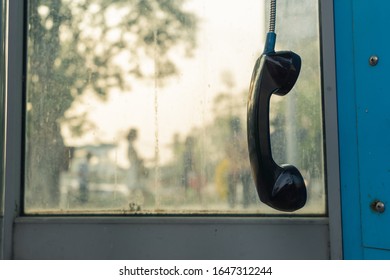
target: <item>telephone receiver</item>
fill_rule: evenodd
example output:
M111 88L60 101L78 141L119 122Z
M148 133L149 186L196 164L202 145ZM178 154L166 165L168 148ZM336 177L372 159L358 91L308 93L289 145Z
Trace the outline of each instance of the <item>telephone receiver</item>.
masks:
M276 164L272 156L270 136L269 113L270 101L272 94L284 96L292 89L298 78L301 67L301 57L292 51L279 51L275 52L273 47L275 43L275 33L268 33L266 45L264 52L258 59L255 65L251 79L249 97L247 109L247 133L249 154L253 177L260 200L269 206L280 211L292 212L301 208L305 205L307 198L307 193L304 180L299 170L292 165L286 164L279 166Z

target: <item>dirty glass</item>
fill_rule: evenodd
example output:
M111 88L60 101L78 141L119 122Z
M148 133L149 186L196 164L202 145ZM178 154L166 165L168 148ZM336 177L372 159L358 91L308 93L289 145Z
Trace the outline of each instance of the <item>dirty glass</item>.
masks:
M279 213L259 202L251 176L246 141L246 104L250 78L255 61L263 49L267 23L268 1L250 0L167 0L67 0L57 1L37 0L28 2L27 31L27 54L25 184L25 212L29 214L100 214L275 214ZM309 203L298 214L325 214L325 199L320 71L319 25L317 0L279 0L277 16L277 49L293 50L302 56L303 66L297 85L287 97L280 98L272 97L271 114L272 149L276 162L293 164L301 170L308 186Z

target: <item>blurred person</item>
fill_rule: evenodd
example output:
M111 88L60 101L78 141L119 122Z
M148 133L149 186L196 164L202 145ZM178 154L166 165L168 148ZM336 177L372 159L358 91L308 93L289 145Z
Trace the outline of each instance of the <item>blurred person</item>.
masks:
M226 154L228 161L228 186L227 195L228 203L231 208L235 207L237 202L237 192L238 184L241 183L243 191L242 198L242 204L244 208L248 208L250 201L250 189L251 175L249 163L246 136L243 132L240 119L237 117L232 117L229 122L230 137L227 141L226 147Z
M85 203L88 201L89 187L89 168L90 160L92 157L92 155L89 151L79 166L78 172L79 184L79 199L81 203Z
M134 128L129 131L127 136L128 146L127 156L130 164L127 176L127 185L129 189L130 199L129 206L131 210L141 210L141 206L145 203L145 198L150 196L145 189L144 179L146 176L146 169L143 161L139 156L135 147L135 142L138 137L138 131Z
M184 189L185 196L188 196L188 189L193 189L197 195L199 200L201 200L201 196L202 180L200 173L196 166L195 153L194 148L195 150L195 137L188 136L185 141L185 146L183 154L183 172L182 181Z

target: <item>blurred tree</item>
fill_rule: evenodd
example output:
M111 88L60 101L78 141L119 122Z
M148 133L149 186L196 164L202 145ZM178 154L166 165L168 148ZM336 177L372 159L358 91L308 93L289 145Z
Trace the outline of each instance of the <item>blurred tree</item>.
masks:
M184 11L185 0L76 0L35 0L28 2L27 30L28 34L27 51L27 117L26 128L27 132L26 155L26 204L33 207L46 208L57 207L59 200L59 185L60 173L66 166L68 155L61 133L61 124L68 122L75 134L82 134L88 127L84 116L68 119L65 114L77 97L87 92L93 92L104 100L111 89L116 88L129 91L133 79L155 79L160 83L177 72L173 54L181 50L183 55L190 55L195 46L197 19L194 14Z

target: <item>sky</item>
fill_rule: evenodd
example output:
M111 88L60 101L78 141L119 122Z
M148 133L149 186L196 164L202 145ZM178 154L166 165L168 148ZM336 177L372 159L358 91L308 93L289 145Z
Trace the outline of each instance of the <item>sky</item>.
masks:
M101 143L117 143L118 147L114 156L118 164L126 166L126 144L125 137L130 128L137 128L139 136L136 145L142 157L148 160L153 160L157 148L161 162L169 160L169 145L172 141L173 134L177 133L183 137L195 127L199 127L208 122L212 119L211 107L214 97L226 88L222 78L222 73L229 72L233 78L233 92L240 93L248 89L254 64L263 47L264 35L264 0L189 0L186 9L194 12L199 16L200 22L198 33L198 45L192 58L181 57L177 64L179 75L169 79L164 87L155 87L153 82L135 84L130 92L111 92L107 101L103 102L87 94L74 105L73 110L80 112L88 112L88 119L95 124L95 129L91 130L81 138L64 137L67 144L72 146L91 145L97 145Z

